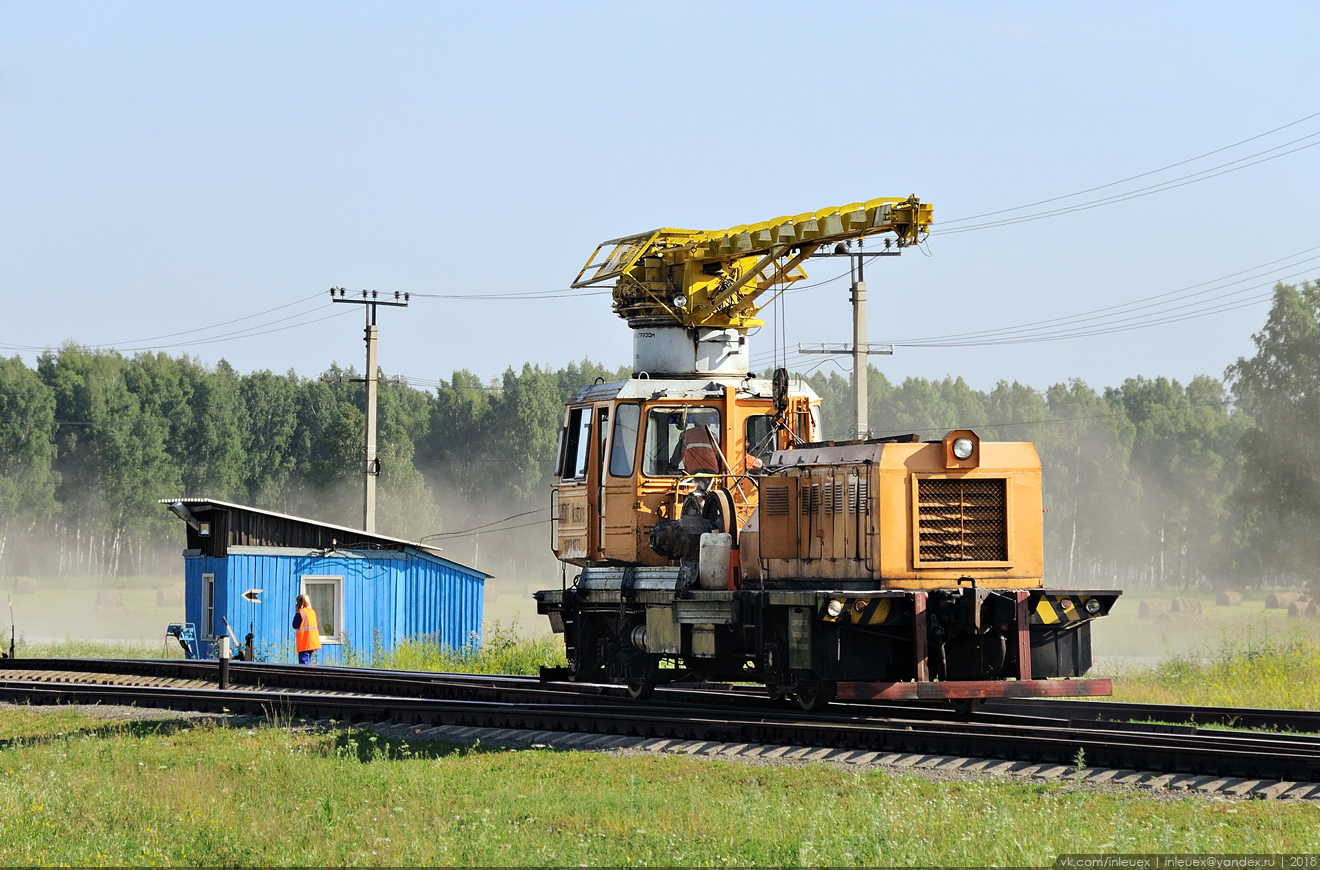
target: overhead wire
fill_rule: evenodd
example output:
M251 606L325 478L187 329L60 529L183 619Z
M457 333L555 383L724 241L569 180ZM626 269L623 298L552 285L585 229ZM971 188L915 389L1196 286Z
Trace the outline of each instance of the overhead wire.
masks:
M940 225L932 228L932 233L942 237L985 229L1014 225L1084 211L1128 201L1176 189L1238 171L1318 146L1318 141L1266 157L1260 156L1276 150L1309 139L1320 137L1320 130L1293 141L1246 157L1151 186L1090 201L1031 214L1005 218L968 225L947 227L955 221L947 221ZM1256 157L1262 158L1248 163L1242 163Z
M529 525L539 525L550 520L504 528L490 528L517 519L549 511L550 507L543 507L509 516L504 518L458 531L434 533L422 537L419 542L429 540L465 536L491 531L502 531L515 528L523 528Z
M887 339L878 343L906 347L959 347L1051 341L1126 331L1188 320L1250 306L1270 297L1272 292L1250 294L1282 281L1304 277L1314 270L1297 268L1320 259L1320 246L1314 246L1239 271L1177 289L1083 312L1010 326L968 332ZM764 352L751 356L752 364L764 364L769 354ZM1228 290L1238 284L1249 285ZM1267 277L1263 283L1251 283Z
M1028 421L1012 421L996 423L978 423L974 425L966 425L962 424L936 427L909 427L891 430L895 434L930 432L946 432L961 428L983 429L988 428L1004 428L1016 426L1048 424L1128 417L1133 416L1126 410L1103 414L1087 415L1071 417L1046 418ZM1190 402L1186 405L1191 408L1206 407L1221 407L1234 404L1232 398L1210 402ZM1155 407L1168 408L1168 404L1162 404Z
M1061 317L1032 322L1009 327L938 336L942 338L953 338L992 335L1051 325L1063 325L1108 312L1121 313L1124 309L1137 310L1164 304L1155 300L1167 299L1174 302L1181 294L1188 294L1180 298L1188 298L1221 289L1209 285L1219 285L1231 278L1237 278L1296 258L1314 251L1320 251L1319 245L1292 254L1223 276L1175 290L1140 298L1126 302ZM1304 262L1320 259L1319 254L1281 268L1292 268ZM1254 280L1274 270L1267 271L1241 280ZM1188 293L1199 288L1210 288L1196 293Z
M140 339L136 341L113 344L90 344L81 346L97 350L108 350L112 349L133 352L171 349L181 347L188 347L235 340L302 327L347 314L352 312L347 310L326 316L274 328L267 328L292 320L309 317L326 310L328 304L280 318L218 335L201 336L187 340L157 344L147 344L153 339ZM22 345L3 343L0 348L12 350L40 351L50 346ZM252 315L223 323L191 330L185 332L199 332L224 326L260 315ZM309 300L304 299L263 313L269 313Z
M1320 111L1275 128L1228 145L1152 170L1089 188L1025 204L969 216L942 221L942 224L960 223L1047 204L1105 189L1153 175L1206 158L1292 127L1320 116Z

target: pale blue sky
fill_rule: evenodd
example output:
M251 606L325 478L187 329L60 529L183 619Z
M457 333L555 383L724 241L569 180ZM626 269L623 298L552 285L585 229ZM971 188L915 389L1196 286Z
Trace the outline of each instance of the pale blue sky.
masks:
M1317 7L1312 4L1049 3L904 5L871 3L144 4L0 3L0 354L73 340L98 346L206 327L305 298L333 286L467 295L562 289L599 241L657 226L717 228L879 196L917 195L934 204L936 222L1045 199L1157 169L1320 112ZM873 339L961 333L1060 317L1205 282L1319 245L1320 147L1160 194L1036 222L930 238L929 250L878 263L868 271ZM600 296L517 303L419 299L409 311L382 313L381 364L388 372L435 379L463 366L487 377L525 361L555 366L586 356L613 365L630 361L631 334ZM1041 387L1074 376L1100 387L1133 376L1216 374L1245 352L1267 309L1266 303L1156 328L1055 342L960 348L906 348L877 362L891 377L961 375L980 388L1015 379ZM333 360L361 365L359 313L281 332L193 345L188 341L313 310L311 302L220 329L156 341L239 367L318 373ZM850 338L846 281L789 296L789 344ZM1320 132L1316 118L1237 149L1098 194L1129 191ZM1262 277L1320 275L1320 259ZM753 340L757 355L771 351L769 331ZM838 273L829 265L812 267L813 279Z

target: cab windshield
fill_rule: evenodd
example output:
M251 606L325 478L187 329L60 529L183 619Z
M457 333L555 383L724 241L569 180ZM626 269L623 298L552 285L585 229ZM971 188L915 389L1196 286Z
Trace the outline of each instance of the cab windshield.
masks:
M647 415L645 443L643 459L643 474L650 477L681 476L702 473L720 473L726 471L721 453L721 417L718 409L704 406L668 406L661 408L652 408Z

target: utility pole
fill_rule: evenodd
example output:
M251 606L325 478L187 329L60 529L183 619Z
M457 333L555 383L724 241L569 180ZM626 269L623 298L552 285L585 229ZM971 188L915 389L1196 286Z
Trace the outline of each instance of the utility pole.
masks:
M870 436L868 415L868 355L893 355L893 346L871 346L867 340L866 303L866 287L864 277L864 262L867 257L888 256L900 256L901 249L890 250L890 240L886 239L885 251L861 251L862 242L859 238L856 251L851 249L851 243L836 245L832 252L812 254L813 257L848 257L850 261L851 299L853 310L853 345L799 345L799 354L851 355L853 359L852 380L854 407L854 436L862 440Z
M366 387L364 486L364 509L363 530L368 533L375 534L376 492L376 479L380 473L380 464L377 451L377 391L378 387L377 352L378 334L376 322L376 309L378 305L392 307L407 307L410 294L395 292L392 300L379 298L377 291L363 290L361 297L347 297L345 288L331 288L330 293L334 303L364 304L365 322L364 338L366 345L366 369L362 380Z

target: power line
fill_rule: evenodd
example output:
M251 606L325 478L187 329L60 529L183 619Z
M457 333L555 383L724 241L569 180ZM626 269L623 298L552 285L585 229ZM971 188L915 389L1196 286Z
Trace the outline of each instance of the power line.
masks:
M1028 333L998 337L950 341L903 342L898 346L917 347L954 347L1000 345L1043 342L1129 331L1193 319L1252 306L1272 297L1272 290L1243 300L1236 300L1198 310L1165 316L1166 312L1158 312L1138 318L1129 318L1049 333L1034 334ZM1249 291L1273 286L1280 280L1304 275L1308 272L1298 272L1233 292L1224 296L1237 296ZM1166 311L1170 312L1190 306L1180 306Z
M540 508L520 513L498 520L455 532L442 532L424 536L421 540L466 536L483 533L487 531L503 531L515 528L523 528L533 525L539 525L550 521L548 520L527 524L514 526L507 529L492 529L491 526L497 526L508 521L548 511L551 508Z
M318 298L321 294L314 294L283 305L253 314L205 327L200 327L192 329L130 341L111 343L104 343L98 346L118 346L140 344L145 342L205 331L229 325L272 313Z
M951 426L895 429L894 434L901 434L907 432L944 432L961 428L1003 428L1017 426L1109 419L1121 417L1133 417L1125 408L1124 410L1105 414L1087 415L1063 418L1050 418L1028 421L1018 421L969 425L960 424ZM1221 407L1232 404L1231 398L1214 402L1195 402L1187 403L1187 408L1212 407ZM1152 407L1170 409L1174 406L1161 404Z
M1315 246L1233 273L1178 289L1080 313L989 330L885 340L879 343L907 347L947 347L984 346L1059 340L1105 334L1168 324L1248 307L1270 297L1271 293L1257 294L1247 299L1233 299L1282 281L1306 276L1312 270L1306 269L1277 274L1320 259L1320 246ZM1266 281L1194 301L1185 301L1263 277L1275 273ZM767 350L752 356L753 365L762 364L772 355Z
M1238 166L1232 165L1304 140L1320 136L1320 130L1293 142L1195 173L1145 188L1074 205L1032 214L947 229L932 229L932 232L947 236L984 229L1020 224L1087 210L1128 201L1179 188L1251 167L1315 147L1320 143L1315 142Z
M970 216L943 221L944 225L969 221L1034 207L1090 193L1160 173L1179 166L1185 165L1262 138L1320 116L1320 111L1276 128L1202 154L1155 169L1122 179L1082 190L1026 204Z
M325 310L329 306L323 305L310 310L215 336L205 336L190 340L153 345L141 344L151 339L141 339L137 343L129 342L125 344L138 346L110 345L78 345L91 350L122 350L126 352L137 352L172 349L182 347L191 347L264 335L315 324L334 317L341 316L344 312L271 329L267 328L288 321L311 316ZM29 345L0 344L0 348L15 350L40 351L49 347ZM226 324L217 324L212 326L189 331L194 332L217 328Z
M476 536L486 534L497 533L546 525L552 522L551 518L519 525L471 532L460 535L464 537ZM460 537L456 532L455 537Z
M544 299L577 298L612 294L613 290L591 290L581 291L566 289L547 291L532 291L517 293L487 294L436 294L412 292L410 295L414 297L453 300L489 301L533 301Z
M945 339L983 337L1053 325L1060 326L1073 322L1079 322L1107 312L1118 313L1161 305L1177 300L1181 294L1190 294L1180 298L1188 298L1221 289L1210 285L1221 285L1230 279L1240 277L1296 258L1314 251L1320 251L1319 245L1230 274L1175 290L1140 298L1127 302L1081 312L1077 314L1026 323L1016 326L939 336L934 338ZM1300 263L1320 259L1319 254L1280 268L1292 268ZM1240 280L1254 280L1273 270ZM1196 293L1188 293L1199 288L1210 288ZM927 340L923 339L905 339L904 341ZM1162 299L1167 302L1155 302Z

